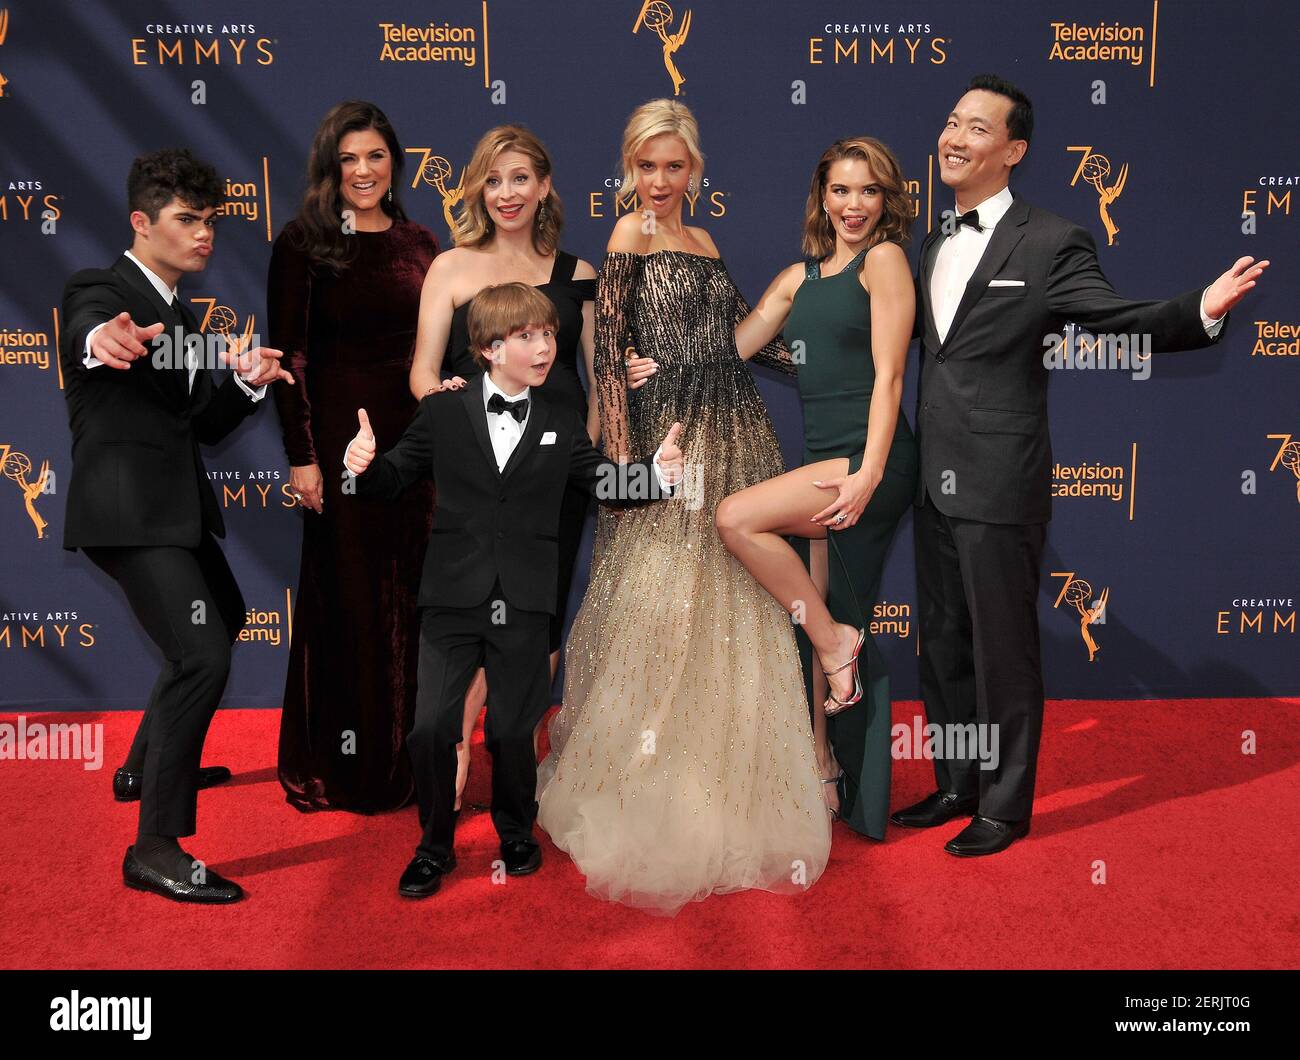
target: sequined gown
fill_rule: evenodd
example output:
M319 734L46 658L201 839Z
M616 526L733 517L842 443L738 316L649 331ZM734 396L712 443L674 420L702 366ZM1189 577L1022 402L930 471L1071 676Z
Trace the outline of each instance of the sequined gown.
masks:
M679 497L614 516L601 507L588 588L566 644L564 705L550 725L551 752L539 768L539 823L557 845L571 855L596 896L668 914L709 895L751 888L801 893L819 877L830 853L829 817L822 798L801 668L790 617L727 551L713 528L714 510L725 496L785 471L775 431L749 370L737 353L733 329L749 310L720 259L665 249L650 254L609 253L600 270L596 308L595 371L606 451L615 458L650 456L674 420L682 422L687 478ZM623 350L630 345L659 362L658 374L637 391L626 390ZM778 341L761 351L756 360L792 373L789 351Z

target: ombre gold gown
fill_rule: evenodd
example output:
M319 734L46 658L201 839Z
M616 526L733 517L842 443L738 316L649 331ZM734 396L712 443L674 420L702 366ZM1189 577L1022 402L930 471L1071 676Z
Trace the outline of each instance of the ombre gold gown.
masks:
M587 877L588 891L600 897L671 915L689 901L748 888L801 893L819 877L829 857L830 828L816 765L807 699L791 618L726 550L713 527L714 510L725 496L785 471L774 428L748 368L737 354L733 329L749 310L720 259L663 249L652 254L608 253L600 270L597 299L595 369L606 453L636 459L651 455L673 422L682 421L687 480L678 497L615 515L600 507L590 583L566 645L564 704L550 725L551 752L539 768L539 823ZM626 390L624 352L628 345L659 362L658 373L639 391ZM788 350L777 341L757 355L761 362L793 372Z

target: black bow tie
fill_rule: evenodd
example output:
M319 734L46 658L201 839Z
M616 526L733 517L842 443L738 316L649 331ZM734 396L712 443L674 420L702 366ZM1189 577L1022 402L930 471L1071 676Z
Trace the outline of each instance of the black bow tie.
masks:
M980 223L977 210L972 209L958 216L957 221L958 226L969 225L977 231L984 230Z
M493 393L489 398L487 408L490 413L509 413L521 424L525 418L528 410L528 399L524 398L514 401L507 401L500 393Z

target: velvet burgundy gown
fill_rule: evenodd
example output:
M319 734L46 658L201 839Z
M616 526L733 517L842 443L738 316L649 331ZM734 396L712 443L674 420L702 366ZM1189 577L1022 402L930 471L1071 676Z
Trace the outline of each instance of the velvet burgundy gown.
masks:
M366 408L381 452L397 443L418 407L408 385L423 279L439 247L433 232L415 223L399 220L384 232L357 232L358 256L341 275L314 268L295 244L292 221L274 243L268 278L269 345L284 351L284 363L297 385L277 383L274 388L289 465L319 464L323 477L323 514L305 510L302 555L280 731L278 773L289 803L302 810L335 808L367 813L399 808L411 799L415 788L404 744L414 719L419 624L416 603L423 556L430 534L434 505L433 483L418 483L392 504L367 501L341 493L342 455L357 430L357 408Z

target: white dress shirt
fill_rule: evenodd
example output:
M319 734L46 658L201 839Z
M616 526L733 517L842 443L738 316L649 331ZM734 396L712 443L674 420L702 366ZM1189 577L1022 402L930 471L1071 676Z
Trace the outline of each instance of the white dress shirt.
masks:
M488 404L494 394L500 394L504 401L512 402L530 398L531 388L525 387L522 392L513 396L507 394L492 381L489 372L482 373L482 400L493 450L499 473L503 470L523 435L532 410L531 399L523 421L519 421L508 411L494 412L487 409ZM668 494L675 488L668 484L659 466L660 446L656 451L652 460L654 470L661 492ZM347 462L351 446L350 441L344 452L344 469L347 475L356 477Z
M124 253L143 273L164 301L170 306L174 306L178 295L176 288L168 288L164 281L145 265L128 249ZM102 364L91 352L91 343L95 334L109 322L105 321L93 328L87 335L84 352L84 366L92 369ZM265 397L267 390L267 384L263 384L255 390L249 386L243 378L236 373L236 382L253 401L258 401ZM194 364L189 367L188 376L188 388L192 392L195 377L198 365Z
M493 449L499 472L503 470L523 434L532 410L531 400L523 420L518 421L508 412L493 412L486 409L493 394L500 394L503 400L513 402L530 397L530 388L525 388L521 393L511 397L492 381L486 370L483 375L483 402Z
M1013 198L1008 186L976 205L981 231L967 225L959 225L955 233L943 239L938 248L930 283L930 302L940 342L945 341L967 285L986 249L995 228L1012 204ZM1223 318L1211 319L1205 312L1203 290L1200 307L1201 320L1209 336L1214 337L1222 326Z

